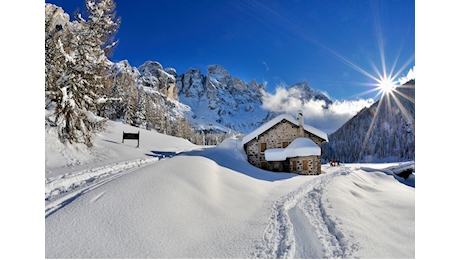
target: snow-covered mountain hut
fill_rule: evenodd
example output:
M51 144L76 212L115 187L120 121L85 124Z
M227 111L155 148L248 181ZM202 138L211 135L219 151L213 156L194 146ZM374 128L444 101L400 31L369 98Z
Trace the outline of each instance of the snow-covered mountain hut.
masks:
M318 175L321 173L321 145L329 141L326 133L311 126L304 124L303 111L298 111L297 116L297 120L287 114L283 114L276 117L244 137L243 144L249 163L262 169L273 171L281 171L301 174Z

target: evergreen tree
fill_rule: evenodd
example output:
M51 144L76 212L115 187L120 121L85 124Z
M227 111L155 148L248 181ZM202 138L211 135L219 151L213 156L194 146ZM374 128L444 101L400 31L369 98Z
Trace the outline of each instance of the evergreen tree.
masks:
M141 86L138 91L138 103L137 103L135 115L134 120L135 126L142 128L147 129L149 121L149 104L147 95L144 90Z
M51 29L49 20L45 22L45 43L45 94L46 100L45 107L52 103L56 104L53 115L55 125L59 127L59 136L62 141L67 140L71 143L82 142L91 147L93 135L106 129L106 120L94 117L99 104L106 101L106 88L110 87L108 76L110 66L106 56L110 35L114 35L118 28L119 22L113 21L114 7L113 1L101 1L97 2L86 0L87 11L89 15L88 20L83 19L80 14L76 13L76 21L66 27L51 37L48 33Z
M187 116L185 116L184 125L184 138L192 142L193 130L192 130Z
M59 51L57 47L56 48L57 40L61 35L61 33L57 33L51 26L51 21L46 20L46 15L45 18L45 110L51 105L51 103L56 101L56 95L58 95L59 89L56 85L56 81L59 75L63 73L63 70L61 62L58 58L59 56Z
M118 110L121 115L120 115L124 120L126 124L135 125L135 119L136 111L138 100L138 91L136 85L136 77L132 74L125 74L124 79L121 84L121 91L119 94L121 99L123 99L119 103L120 106Z
M52 31L51 24L51 20L46 18L48 17L45 14L45 88L46 90L46 85L48 81L47 79L48 73L51 69L50 67L51 65L51 61L53 61L53 56L51 52L53 49L49 47L52 43L52 39L54 35L51 31Z
M111 57L114 49L118 43L118 40L114 42L114 36L118 31L121 21L120 17L116 18L116 10L115 12L116 5L113 0L86 0L86 11L88 16L88 20L87 24L99 39L98 45L104 52L107 57Z
M172 129L171 118L169 114L169 112L168 114L165 108L164 119L165 125L164 130L164 134L168 135L172 135Z
M62 140L68 140L71 142L83 142L90 146L93 134L105 129L106 120L97 120L93 113L96 111L96 105L101 97L99 93L103 86L106 71L108 69L104 52L99 48L94 45L95 38L90 30L83 23L83 26L70 26L66 27L68 31L64 37L57 40L55 48L59 51L57 59L63 62L61 64L62 73L47 93L51 100L57 104L54 115L56 124L60 127L59 135Z

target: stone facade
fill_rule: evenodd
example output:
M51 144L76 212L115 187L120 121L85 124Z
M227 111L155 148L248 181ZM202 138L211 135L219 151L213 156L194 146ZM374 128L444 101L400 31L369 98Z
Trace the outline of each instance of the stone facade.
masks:
M307 175L317 175L321 173L321 156L303 156L305 157L301 157L289 158L289 166L290 172L295 173Z
M321 170L321 160L320 156L313 156L289 158L285 161L275 162L266 161L265 157L264 150L276 148L286 148L291 142L300 137L308 137L319 146L327 141L305 130L301 127L294 124L285 119L284 119L272 127L255 138L251 140L244 145L244 149L248 157L248 162L256 167L272 171L279 171L303 174L320 174ZM295 163L295 170L293 167Z

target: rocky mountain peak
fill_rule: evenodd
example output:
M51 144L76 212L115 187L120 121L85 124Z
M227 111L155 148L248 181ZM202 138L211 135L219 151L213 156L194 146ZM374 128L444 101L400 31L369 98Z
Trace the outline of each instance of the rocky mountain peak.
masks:
M189 108L186 113L193 127L198 130L227 129L238 130L244 132L249 132L277 115L275 112L268 111L262 108L263 96L266 92L264 84L260 84L254 79L247 83L235 76L234 78L222 65L212 65L207 68L206 75L202 74L200 69L189 69L183 74L178 75L174 68L164 68L159 62L147 61L137 68L131 67L126 60L115 64L119 74L128 73L137 78L137 86L151 89L165 95L164 99L178 100ZM304 101L313 100L324 100L328 106L331 102L321 91L312 90L306 81L295 84L289 88L294 98ZM177 108L177 103L164 101L171 106L171 111Z
M70 19L70 17L67 13L66 14L62 8L57 6L53 4L45 3L45 22L49 21L48 33L50 33L60 29L66 26Z
M164 70L162 65L158 62L148 61L138 67L141 74L139 81L141 86L149 87L165 95L171 99L178 100L178 92L176 82L176 77L170 74ZM171 68L165 69L171 73L175 73L175 70Z
M231 77L230 73L222 66L217 64L213 65L210 65L207 70L208 76L212 75L229 76Z
M297 83L289 87L290 93L291 93L297 96L302 100L310 101L311 100L324 100L326 104L325 107L327 109L328 105L332 104L332 101L325 95L321 92L317 90L313 90L309 87L307 81L302 81L304 82Z

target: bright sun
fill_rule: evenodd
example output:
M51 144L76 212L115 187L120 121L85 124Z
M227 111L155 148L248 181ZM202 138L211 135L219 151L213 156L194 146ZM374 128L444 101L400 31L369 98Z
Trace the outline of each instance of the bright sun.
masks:
M396 82L391 81L391 79L385 78L381 80L380 79L378 86L383 93L385 94L389 93L394 90L396 86Z

